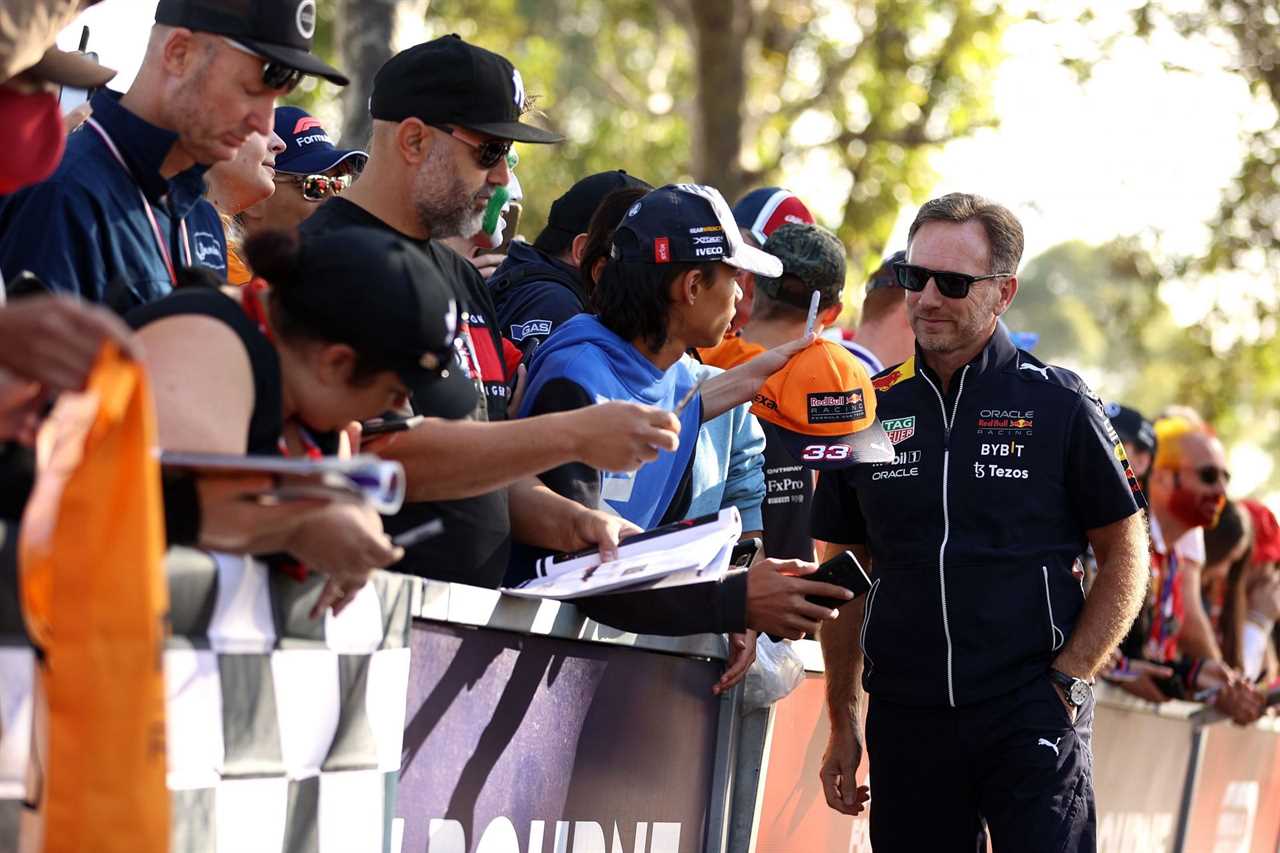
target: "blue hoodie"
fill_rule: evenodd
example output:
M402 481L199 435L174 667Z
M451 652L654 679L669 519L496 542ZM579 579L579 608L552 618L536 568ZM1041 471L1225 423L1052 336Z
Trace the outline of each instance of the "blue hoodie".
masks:
M538 348L530 364L525 395L518 415L525 418L538 407L539 395L552 380L566 380L583 390L583 403L622 400L673 410L696 380L684 358L663 373L631 344L611 331L590 315L579 315L565 322ZM663 451L655 460L630 473L598 472L601 508L606 508L647 530L659 522L670 505L695 449L702 416L701 397L695 397L681 413L680 443L675 453Z
M504 335L524 351L543 340L562 323L586 310L586 297L576 269L526 243L516 241L511 243L505 260L487 283L496 308L499 327Z

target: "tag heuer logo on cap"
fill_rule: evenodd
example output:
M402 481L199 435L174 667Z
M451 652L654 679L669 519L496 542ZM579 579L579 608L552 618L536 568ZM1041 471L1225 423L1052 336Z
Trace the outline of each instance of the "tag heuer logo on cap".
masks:
M295 22L300 35L304 38L309 40L314 36L316 27L316 5L315 0L301 0L296 11Z
M854 389L847 392L824 392L807 394L808 408L808 421L811 424L845 422L865 418L866 412L862 389Z
M513 68L512 76L514 88L514 98L515 104L519 109L523 110L525 105L525 90L522 78L518 70Z

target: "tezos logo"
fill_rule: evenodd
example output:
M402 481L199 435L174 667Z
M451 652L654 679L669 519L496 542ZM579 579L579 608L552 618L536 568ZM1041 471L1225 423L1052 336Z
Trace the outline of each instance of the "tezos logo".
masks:
M301 0L296 10L295 21L299 34L305 39L309 40L314 36L316 27L316 5L315 0Z

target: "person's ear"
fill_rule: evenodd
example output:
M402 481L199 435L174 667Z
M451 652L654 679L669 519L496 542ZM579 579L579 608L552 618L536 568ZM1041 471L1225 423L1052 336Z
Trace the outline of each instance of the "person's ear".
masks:
M670 298L673 303L691 306L695 305L698 298L706 287L707 283L704 279L700 269L695 268L682 273L672 281Z
M426 159L434 142L435 131L419 119L411 117L399 123L395 133L396 146L405 162L414 165L419 165Z
M190 30L179 26L170 30L166 36L161 49L164 68L172 77L182 77L192 68L204 48L199 44L195 34Z
M817 320L818 325L825 326L823 327L834 325L843 310L843 305L839 302L819 312Z
M316 348L312 361L317 374L317 378L322 384L332 387L344 387L350 385L358 360L358 356L352 347L346 344L326 344Z
M995 312L997 316L1003 315L1007 311L1014 299L1018 290L1018 280L1016 276L1009 276L1011 277L997 280L999 287L1000 300L997 305Z
M570 254L573 266L580 267L588 240L588 235L585 233L580 233L573 238L570 249Z

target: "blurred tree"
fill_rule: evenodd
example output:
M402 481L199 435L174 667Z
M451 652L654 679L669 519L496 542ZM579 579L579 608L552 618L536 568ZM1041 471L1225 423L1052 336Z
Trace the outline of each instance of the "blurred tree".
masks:
M927 156L941 144L995 122L988 94L1006 16L992 0L664 0L434 0L427 9L425 0L340 0L337 7L340 65L354 78L345 95L344 143L360 142L364 131L357 122L367 103L373 69L390 54L394 20L426 8L429 36L456 32L513 60L551 123L568 136L560 146L520 146L520 175L528 198L521 231L531 237L541 229L549 202L576 179L595 171L620 167L655 183L692 178L718 186L731 203L749 188L812 170L825 174L831 198L814 200L850 248L853 272L879 258L901 206L921 201L935 181Z
M1075 241L1054 247L1029 262L1020 278L1020 290L1005 320L1013 330L1039 333L1036 356L1080 371L1104 399L1125 402L1152 416L1172 403L1188 404L1204 415L1227 440L1248 439L1274 452L1280 449L1273 401L1280 395L1280 355L1265 328L1241 326L1241 318L1214 303L1197 323L1179 325L1167 305L1165 289L1181 280L1185 270L1160 264L1135 239L1120 239L1096 248Z

